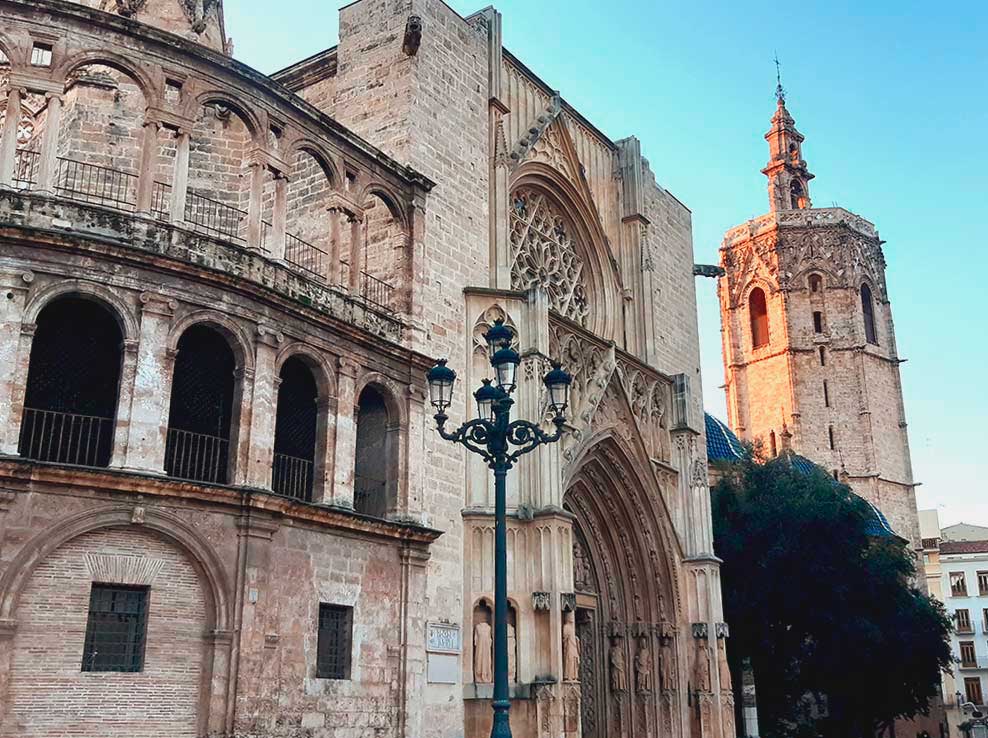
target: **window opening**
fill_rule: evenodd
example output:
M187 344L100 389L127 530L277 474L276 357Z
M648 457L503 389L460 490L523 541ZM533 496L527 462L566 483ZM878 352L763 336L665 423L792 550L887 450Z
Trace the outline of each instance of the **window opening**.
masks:
M317 386L311 371L304 361L296 357L292 357L284 362L280 374L281 381L278 392L278 397L272 475L272 488L276 493L304 500L311 501L314 476L317 418Z
M875 320L872 292L867 284L863 284L860 291L864 321L866 338L867 342L874 345L878 344L876 325Z
M393 452L389 437L390 420L383 396L375 388L367 387L361 392L358 408L354 485L354 506L356 511L377 517L385 517L388 507L388 487L393 481Z
M352 607L321 603L319 607L317 649L317 678L344 680L350 679L352 640Z
M818 311L813 311L813 318L814 332L818 334L823 333L823 317L822 312Z
M753 347L757 348L769 344L769 327L766 298L764 291L760 288L754 288L749 297L749 314Z
M95 583L92 585L82 667L82 671L93 671L140 672L143 668L146 633L149 588Z

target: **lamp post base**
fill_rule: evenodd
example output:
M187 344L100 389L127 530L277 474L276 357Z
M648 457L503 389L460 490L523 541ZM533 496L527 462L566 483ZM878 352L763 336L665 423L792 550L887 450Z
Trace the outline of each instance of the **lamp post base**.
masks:
M491 738L512 738L509 717L510 701L506 700L497 700L493 702L494 715L491 733Z

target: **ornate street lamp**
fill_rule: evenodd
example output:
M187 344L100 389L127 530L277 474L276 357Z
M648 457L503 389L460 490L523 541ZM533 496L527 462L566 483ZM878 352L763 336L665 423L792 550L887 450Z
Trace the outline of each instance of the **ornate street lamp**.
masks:
M516 385L517 369L521 361L519 354L511 347L515 332L498 319L486 335L496 381L485 379L474 395L479 416L451 432L444 429L448 418L445 412L451 403L455 374L442 359L427 374L431 402L436 409L435 419L439 433L445 439L465 446L468 450L481 456L494 473L495 485L495 581L494 604L494 677L492 738L511 738L509 715L507 626L508 622L506 542L506 473L520 457L542 445L557 442L562 435L572 378L556 363L543 379L548 391L549 404L554 413L555 432L548 434L536 424L523 420L510 421L510 410L514 403L510 396Z

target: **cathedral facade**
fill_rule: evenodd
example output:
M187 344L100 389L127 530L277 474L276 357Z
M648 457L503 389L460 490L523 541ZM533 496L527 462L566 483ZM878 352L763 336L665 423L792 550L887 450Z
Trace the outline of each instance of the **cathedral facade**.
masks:
M516 407L521 418L547 419L541 377L554 359L575 376L564 441L527 456L508 478L511 722L516 736L721 738L735 734L718 565L713 553L700 384L690 211L658 183L635 138L612 140L501 45L501 15L490 7L464 19L439 0L359 0L340 11L340 44L267 77L231 59L220 0L0 0L0 73L3 93L0 174L0 734L6 737L70 735L94 738L484 736L491 722L490 628L493 588L493 493L488 469L434 432L424 373L441 356L461 375L451 415L454 423L473 416L471 392L491 372L482 335L498 319L512 326L523 361Z
M814 208L809 193L810 173L802 154L803 135L797 130L780 85L777 106L767 138L771 160L762 172L768 178L769 213L727 231L720 252L724 275L719 282L726 387L729 423L743 440L760 443L763 453L773 456L790 447L825 468L884 513L896 533L919 551L919 529L899 367L903 360L898 356L881 239L873 223L840 207Z

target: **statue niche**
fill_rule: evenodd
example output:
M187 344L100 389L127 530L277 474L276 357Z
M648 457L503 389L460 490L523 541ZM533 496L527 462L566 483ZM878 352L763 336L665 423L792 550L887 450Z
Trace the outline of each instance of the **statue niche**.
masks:
M475 683L493 683L493 651L492 610L485 600L481 600L474 609L473 642L473 675Z

